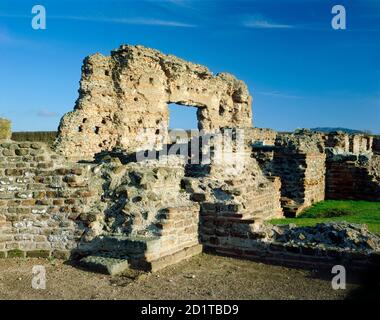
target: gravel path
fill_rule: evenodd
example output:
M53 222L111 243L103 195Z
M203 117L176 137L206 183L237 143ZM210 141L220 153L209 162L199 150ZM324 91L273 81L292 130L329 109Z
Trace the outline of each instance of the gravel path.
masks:
M243 260L202 254L153 274L133 272L121 276L113 277L84 271L59 261L50 262L43 259L0 259L0 299L343 299L360 289L357 284L348 284L346 290L332 290L330 280L322 277L316 272L312 272L267 265ZM47 285L45 290L31 289L32 269L33 265L42 265L46 267Z

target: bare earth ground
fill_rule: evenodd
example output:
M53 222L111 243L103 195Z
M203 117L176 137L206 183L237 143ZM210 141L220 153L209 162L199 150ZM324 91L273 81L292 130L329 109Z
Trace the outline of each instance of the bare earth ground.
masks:
M202 254L155 273L139 273L135 272L115 277L84 271L60 261L50 261L43 259L0 259L0 299L344 299L354 290L360 287L356 284L348 284L346 290L332 290L330 279L323 279L317 272L313 272L268 265L225 257ZM33 265L42 265L46 267L47 285L46 290L37 290L31 288L32 270Z

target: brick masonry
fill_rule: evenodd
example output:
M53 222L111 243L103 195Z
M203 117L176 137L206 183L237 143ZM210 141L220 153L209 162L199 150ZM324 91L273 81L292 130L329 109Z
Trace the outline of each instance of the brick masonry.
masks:
M66 258L72 253L81 254L102 251L114 254L121 250L132 258L131 262L155 270L199 252L202 244L218 253L231 254L245 258L260 257L267 261L292 261L298 263L330 261L333 253L321 254L314 250L308 259L307 249L276 247L262 240L261 223L268 219L295 215L313 203L326 198L380 200L380 179L379 138L366 135L348 135L340 132L324 134L301 130L291 134L281 134L269 129L252 128L251 96L245 83L226 73L214 75L205 67L141 46L123 45L108 57L97 54L86 58L83 65L80 93L75 109L62 118L53 151L44 143L20 142L11 141L10 122L0 118L0 257L51 256ZM168 103L177 103L198 108L197 115L199 128L211 135L216 131L224 132L232 128L246 130L242 151L234 143L238 141L236 131L231 145L222 145L232 148L225 155L236 159L231 163L219 163L213 155L215 151L210 149L210 163L195 165L182 163L182 157L175 155L171 164L156 160L140 163L124 158L139 151L152 150L156 153L168 142ZM151 129L146 136L140 134L144 129ZM73 161L87 160L87 164Z
M373 252L368 254L364 252L358 252L342 251L331 249L324 249L285 245L281 243L267 243L254 240L244 241L232 239L227 242L220 242L220 244L208 245L204 248L206 252L223 255L266 263L280 265L290 267L314 269L325 269L331 271L333 266L338 265L344 265L348 271L360 271L379 270L380 266L380 256L379 252ZM234 242L238 242L243 243L237 248Z
M53 255L59 257L67 257L69 251L74 247L85 227L85 223L82 219L87 210L96 199L96 194L90 184L88 176L89 170L87 166L67 163L42 143L20 142L0 142L0 250L2 256L45 256Z
M379 167L380 160L380 156L373 156L371 160L367 159L361 161L359 156L352 155L350 156L342 157L337 159L331 158L327 160L326 189L326 197L329 199L348 199L357 200L380 201L380 180L379 171L376 171L373 167Z

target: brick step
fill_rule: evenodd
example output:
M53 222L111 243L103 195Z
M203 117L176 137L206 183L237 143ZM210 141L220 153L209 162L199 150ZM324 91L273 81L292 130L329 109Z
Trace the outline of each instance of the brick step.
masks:
M203 202L201 205L201 209L207 211L223 212L232 213L237 213L240 209L240 205L236 203L229 204L219 203Z
M244 217L244 214L240 213L230 212L224 212L217 215L213 215L207 212L202 212L200 213L201 217L217 217L232 218L236 218L240 219Z
M255 223L256 220L254 218L250 217L243 217L245 218L239 217L235 217L221 216L209 215L207 216L202 216L202 219L210 221L227 222L231 223L246 224L251 224Z

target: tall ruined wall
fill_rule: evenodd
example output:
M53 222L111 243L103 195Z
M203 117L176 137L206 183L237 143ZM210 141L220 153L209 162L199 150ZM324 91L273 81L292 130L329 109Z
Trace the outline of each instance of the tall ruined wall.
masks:
M74 111L67 113L61 121L55 148L66 156L76 159L91 159L95 153L117 146L133 152L147 142L152 148L159 147L162 140L166 138L169 118L168 103L175 103L199 108L197 114L200 129L211 130L227 127L252 127L251 98L245 84L230 74L221 73L214 76L206 67L185 61L174 56L164 54L159 51L138 46L123 45L118 49L111 52L111 57L98 54L87 57L84 61L78 99ZM143 136L142 128L150 128Z

